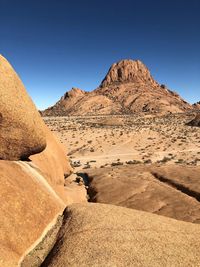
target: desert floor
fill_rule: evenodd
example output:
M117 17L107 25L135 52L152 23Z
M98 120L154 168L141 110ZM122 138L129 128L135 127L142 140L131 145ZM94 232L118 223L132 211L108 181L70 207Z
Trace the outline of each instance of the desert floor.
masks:
M145 115L137 114L139 115L128 116L70 117L48 117L44 118L45 122L56 135L64 145L66 149L66 153L69 157L74 165L79 170L85 168L97 168L112 165L143 163L146 164L156 163L163 164L180 164L196 166L200 165L200 128L187 126L185 123L191 120L194 116L193 114L182 114L159 116Z
M200 223L200 188L199 184L200 176L200 128L185 125L194 117L194 114L172 114L161 116L139 114L132 116L117 116L63 117L52 117L44 118L46 123L57 136L63 144L74 168L74 173L72 178L65 179L65 185L86 185L88 201L94 202L112 204L145 211L185 221L196 223Z

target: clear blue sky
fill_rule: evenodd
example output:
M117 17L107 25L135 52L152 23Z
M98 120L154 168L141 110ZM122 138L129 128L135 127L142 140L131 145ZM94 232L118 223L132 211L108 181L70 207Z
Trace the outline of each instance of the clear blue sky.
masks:
M86 90L91 90L96 88L104 77L111 64L122 59L128 58L141 60L147 65L155 79L160 83L166 84L170 89L175 90L184 98L192 103L200 100L200 0L136 0L64 0L0 0L0 53L6 57L13 65L22 79L29 93L38 107L42 109L53 104L67 91L73 86Z

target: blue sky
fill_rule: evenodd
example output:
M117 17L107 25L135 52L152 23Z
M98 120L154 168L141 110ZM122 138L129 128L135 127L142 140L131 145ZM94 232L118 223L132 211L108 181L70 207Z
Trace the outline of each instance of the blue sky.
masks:
M42 109L54 104L64 93L75 86L88 91L96 88L104 77L111 64L122 59L140 59L147 65L155 79L160 83L166 84L169 88L178 92L183 98L192 103L200 100L200 0L170 0L166 1L158 0L144 1L125 0L121 1L117 0L79 0L75 1L61 0L17 0L0 0L0 53L8 59L17 71L38 108Z

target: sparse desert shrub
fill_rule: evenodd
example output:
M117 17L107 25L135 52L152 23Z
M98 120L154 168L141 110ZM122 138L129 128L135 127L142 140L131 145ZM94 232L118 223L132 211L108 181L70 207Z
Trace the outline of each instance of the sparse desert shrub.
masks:
M165 156L162 160L158 160L157 163L165 163L171 160L172 158L167 157Z
M131 161L126 161L126 164L141 164L141 161L135 160L129 160Z
M178 159L175 163L179 164L184 163L184 160L182 159Z
M111 163L111 166L116 166L123 165L123 162L115 162Z
M152 160L150 159L146 160L144 160L144 164L151 164L152 162Z

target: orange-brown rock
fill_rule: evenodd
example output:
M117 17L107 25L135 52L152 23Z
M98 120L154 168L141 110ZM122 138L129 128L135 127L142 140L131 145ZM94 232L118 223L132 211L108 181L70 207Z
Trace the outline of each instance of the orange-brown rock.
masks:
M200 258L199 250L200 242L198 237L200 234L200 229L199 225L177 221L173 219L144 212L116 206L112 205L98 204L88 204L86 205L73 205L68 208L66 214L65 223L61 232L59 240L43 266L43 267L80 266L134 266L138 267L161 266L199 266Z
M13 160L23 159L27 159L30 155L38 153L44 150L46 145L46 141L44 128L44 124L35 106L30 98L27 93L21 81L7 60L0 55L0 102L1 100L0 110L0 159Z
M61 215L65 205L46 181L45 178L32 168L28 163L22 162L2 161L0 163L0 187L1 195L0 224L1 228L0 235L0 266L3 267L7 266L11 267L18 266L18 262L23 259L34 246L34 244L40 243L42 239L48 231L56 222L58 216ZM44 256L41 252L41 259L37 261L41 263ZM50 234L49 240L51 240L51 236ZM41 251L43 246L41 243ZM29 267L33 265L25 265ZM48 167L51 169L52 165Z
M64 177L65 177L69 176L72 171L72 168L69 162L62 146L60 143L50 130L46 127L46 136L47 144L46 149L42 152L38 154L31 156L30 159L31 159L33 164L32 166L36 168L45 178L51 186L63 200L66 203L70 202L69 196L66 193L64 186Z
M200 127L200 113L196 114L195 118L191 120L191 121L187 123L187 125L196 127Z
M79 105L79 103L84 97L87 93L84 91L80 89L76 88L72 88L70 91L65 93L61 98L54 106L50 107L46 110L46 114L52 114L56 115L63 114L67 111L65 110L72 110L72 112L76 105ZM42 112L41 112L42 114L44 113Z
M90 201L95 202L116 205L134 209L146 211L160 215L167 216L179 220L187 221L195 223L200 223L200 192L199 179L200 167L181 166L171 165L166 166L146 165L140 164L142 165L129 165L99 169L92 169L87 171L91 181L89 188Z
M56 241L57 235L62 223L62 215L63 211L68 204L73 202L73 198L67 194L67 189L64 185L66 177L70 174L72 170L65 153L62 147L50 131L45 125L31 100L27 94L21 82L7 61L2 57L0 57L0 101L2 105L0 107L1 112L0 119L0 158L7 158L10 160L0 160L0 199L1 203L0 216L0 267L8 267L20 266L25 267L36 266L40 266L46 256L53 246ZM29 157L28 161L17 161L16 159L26 158Z
M193 105L194 109L196 110L200 110L200 101L194 104Z
M134 61L132 60L123 60L112 65L106 76L100 85L96 90L89 92L85 92L81 90L77 91L72 90L64 95L55 105L42 112L43 116L52 116L56 115L60 116L71 115L91 115L114 114L130 114L140 112L163 113L172 112L172 113L188 111L193 109L193 106L185 101L176 93L170 90L164 85L160 85L154 80L146 66L139 60Z
M148 69L141 61L137 60L133 61L134 60L123 60L121 61L113 64L109 70L106 76L102 82L100 86L101 87L108 87L115 84L122 83L130 82L137 83L143 83L147 85L158 86L159 86L157 82L155 82Z
M8 267L16 266L20 261L24 267L35 266L40 266L42 262L55 243L57 235L62 223L62 213L66 205L75 202L79 202L79 196L68 194L68 187L64 186L64 178L70 174L72 170L62 147L50 131L49 129L46 129L47 145L44 151L30 157L30 161L0 161L0 173L1 179L0 184L1 198L0 223L1 227L0 242L0 267L10 266Z

